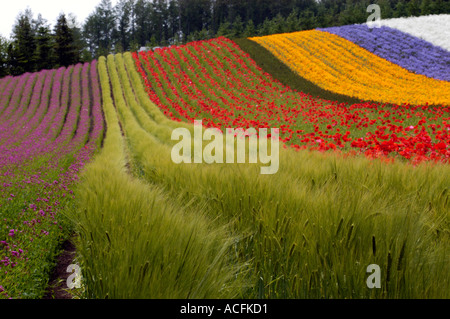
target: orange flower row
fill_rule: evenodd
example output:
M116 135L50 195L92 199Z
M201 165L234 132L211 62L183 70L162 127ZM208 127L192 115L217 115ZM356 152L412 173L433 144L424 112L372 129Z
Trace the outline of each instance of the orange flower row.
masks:
M450 105L450 82L437 80L413 73L374 54L347 40L336 35L316 30L297 32L250 38L264 47L301 76L327 90L365 100L399 104L406 103L420 105L424 104L437 105Z

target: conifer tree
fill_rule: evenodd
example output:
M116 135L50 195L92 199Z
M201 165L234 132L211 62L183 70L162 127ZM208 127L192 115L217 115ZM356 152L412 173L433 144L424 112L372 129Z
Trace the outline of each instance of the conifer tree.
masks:
M55 35L55 47L56 61L57 65L62 66L68 66L77 63L75 49L74 44L74 40L72 32L67 23L67 20L64 13L59 15L54 31Z
M55 67L55 58L53 37L51 33L50 26L42 25L37 28L36 34L36 53L35 57L36 61L36 65L38 70L45 69L51 69Z
M28 8L24 13L20 13L16 21L16 23L13 29L12 38L13 40L10 52L13 56L9 57L16 62L11 71L13 75L18 75L27 72L32 72L36 70L36 63L35 59L36 47L35 35L32 26L32 12Z

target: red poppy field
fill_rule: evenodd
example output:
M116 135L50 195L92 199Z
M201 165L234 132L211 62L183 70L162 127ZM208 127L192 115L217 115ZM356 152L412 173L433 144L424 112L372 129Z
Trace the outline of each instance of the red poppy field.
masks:
M390 157L397 157L417 162L430 160L448 163L450 156L450 121L448 105L437 106L395 105L366 102L350 105L321 100L300 92L296 92L283 85L264 72L254 61L233 42L225 38L221 38L208 41L196 42L183 46L147 52L134 55L137 67L145 82L150 99L171 119L192 122L196 119L202 119L205 126L218 128L222 130L229 127L255 128L279 126L283 142L296 149L331 150L351 151L373 157L385 156Z

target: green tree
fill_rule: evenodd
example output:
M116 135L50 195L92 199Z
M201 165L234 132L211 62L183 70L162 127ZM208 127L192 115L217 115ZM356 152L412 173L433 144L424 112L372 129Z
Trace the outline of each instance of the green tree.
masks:
M51 33L50 27L47 25L41 25L36 32L36 41L37 45L36 54L36 61L37 69L51 69L55 67L55 53L54 48L55 46L53 37Z
M73 34L71 30L68 25L66 17L64 13L59 15L54 31L55 42L55 46L56 64L59 66L68 66L74 64L78 62L76 48L74 44L74 39Z
M430 13L448 13L450 2L446 0L329 0L249 0L245 1L239 0L120 0L112 10L111 0L102 0L100 4L88 18L83 28L83 34L86 42L86 46L94 57L102 53L125 51L145 45L154 37L158 45L182 43L188 40L209 37L213 34L219 36L233 37L259 35L263 35L347 24L364 23L368 18L367 6L372 3L380 4L383 19Z
M420 8L419 0L410 0L408 4L406 9L408 16L420 16L421 11Z
M229 38L233 36L232 24L230 22L226 21L222 23L221 23L218 30L216 35L219 37L220 36L228 37Z
M379 0L378 3L380 6L381 14L381 18L384 19L389 19L394 17L394 13L393 9L391 5L391 1L387 0Z
M237 38L235 37L240 37L243 35L244 31L244 24L240 15L237 15L233 23L232 30L232 37Z
M85 54L86 49L87 45L83 36L82 27L82 25L78 22L76 17L73 13L69 13L67 18L67 22L70 30L71 30L73 37L73 43L75 50L75 60L78 61L87 62L91 60L87 60L84 58L86 57L82 58Z
M297 9L295 7L286 19L286 23L285 25L286 29L285 32L292 32L297 31L300 29L299 24L299 13Z
M12 72L15 76L27 72L34 72L36 69L35 53L36 55L36 44L34 31L32 27L32 13L30 9L26 9L24 13L20 13L13 28L12 37L13 41L12 43L13 47L9 53L13 55L11 58L14 62Z
M169 11L168 4L166 0L154 0L153 5L154 11L153 9L152 24L152 30L155 35L158 42L164 45L166 44L169 37L169 26L168 22L169 16Z
M10 41L4 37L0 36L0 78L10 74L10 72L8 62L8 47L10 43Z
M251 20L248 20L245 28L243 36L246 37L251 37L256 35L256 28L254 24L253 20L249 19Z
M168 35L169 43L173 44L178 41L177 36L177 35L181 30L180 9L178 5L178 1L174 0L170 0L168 8L168 30L169 34Z
M93 58L98 58L97 53L101 45L100 41L101 37L101 29L99 16L94 13L93 13L88 16L83 27L83 37L86 43L87 49Z
M12 41L10 41L7 47L7 63L8 74L13 75L17 75L21 74L21 70L18 70L18 66L17 55L16 49Z
M432 9L431 2L430 0L422 0L420 7L421 15L428 15L432 13Z
M212 37L212 32L211 30L203 29L200 31L195 31L195 32L190 34L187 39L188 42L194 41L205 40L211 39L213 36Z
M114 39L114 35L116 27L116 18L111 1L112 0L102 0L96 9L96 14L98 15L100 30L100 48L105 50L109 53L113 45Z
M126 51L130 49L130 44L132 35L131 34L131 24L133 4L132 2L125 0L120 0L117 4L114 9L117 20L117 25L116 34L114 38L116 39L116 45L121 47L122 51Z
M210 0L178 0L178 4L180 12L180 19L181 29L185 37L192 32L199 31L203 29L210 29L212 22L212 8L214 1Z
M316 20L314 14L311 10L307 9L307 10L301 12L300 14L299 21L300 21L299 24L301 30L310 30L316 28L317 26Z
M326 6L321 5L318 7L316 21L317 26L322 28L325 27L330 26L332 23L333 18L329 13L325 7Z
M346 25L366 22L368 15L366 11L369 3L366 3L366 1L361 1L347 0L344 7L345 9L339 13L339 25Z
M152 35L152 21L151 19L153 15L153 8L150 2L143 0L137 0L133 8L135 28L134 38L140 46L145 45L150 39Z
M283 33L286 27L285 26L285 20L281 13L278 13L272 20L270 31L270 34L274 34Z
M139 43L135 40L131 40L130 45L130 51L135 52L139 50L140 48L140 47Z
M399 0L395 8L394 15L395 18L402 17L406 17L408 14L407 10L407 6L404 0Z
M149 38L151 39L147 42L145 44L146 47L150 47L153 48L158 46L158 42L155 35L154 34Z
M83 27L83 35L88 49L92 56L96 58L102 55L107 55L112 52L112 49L116 41L114 37L117 35L116 24L116 16L110 0L102 0L98 6L96 7L94 12L89 15Z
M436 14L449 13L450 11L450 2L446 0L434 0L430 5L430 10L432 14Z
M270 35L273 28L272 26L273 22L268 18L266 18L259 28L259 32L258 32L260 36Z

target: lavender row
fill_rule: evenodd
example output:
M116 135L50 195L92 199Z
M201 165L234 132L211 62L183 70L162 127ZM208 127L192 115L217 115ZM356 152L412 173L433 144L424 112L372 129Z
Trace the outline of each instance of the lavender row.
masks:
M0 155L0 165L7 163L12 166L16 165L25 160L33 157L36 153L40 146L39 139L45 129L46 126L50 125L50 121L44 121L48 115L49 111L48 104L49 93L53 91L56 94L50 77L46 80L41 96L41 101L38 109L28 123L28 129L22 131L17 134L12 134L9 130L10 137L11 139L9 143L3 143L0 147L3 151ZM61 76L61 70L58 70L57 75Z
M31 119L26 126L27 128L17 135L17 144L18 142L17 150L22 151L21 154L22 158L28 158L32 157L38 145L39 137L45 129L46 122L43 120L47 117L50 110L49 108L50 92L55 92L52 94L57 94L56 91L60 88L57 86L58 80L60 83L64 70L63 68L53 72L47 77L41 93L39 106Z
M12 129L12 134L15 136L22 136L31 129L30 124L29 126L31 120L39 109L39 107L41 100L42 91L46 81L49 76L50 78L53 72L46 70L40 72L33 91L30 102L25 114L20 118L16 120Z
M21 145L21 149L29 149L27 157L34 157L43 153L51 154L50 144L54 139L58 132L57 128L61 126L64 121L64 115L67 109L67 104L61 103L60 96L64 97L68 95L70 84L70 79L72 68L73 67L59 69L52 86L51 90L47 92L47 102L48 108L37 129L33 131Z
M26 74L22 75L19 79L12 94L12 95L8 101L8 104L3 107L3 111L0 118L0 124L1 124L7 121L16 107L20 99L25 86L30 76L29 72Z
M45 78L45 74L43 72L39 73L36 73L29 77L18 106L14 109L10 109L11 114L7 120L5 115L5 121L3 124L4 129L4 134L0 135L0 143L4 144L4 136L6 132L11 136L15 136L18 130L22 127L24 129L27 121L28 123L29 117L31 112L36 109L36 96L40 93L43 82L43 78Z
M27 81L25 85L20 99L18 99L18 103L15 105L15 109L11 107L8 115L4 115L5 122L9 122L10 126L14 124L17 120L21 118L28 108L37 78L38 73L34 73L29 76Z
M426 41L392 28L384 26L380 28L370 28L365 24L359 25L350 25L320 29L319 30L334 34L346 39L387 60L415 73L439 80L450 81L450 52L449 52Z
M70 144L72 148L72 145L83 145L87 142L90 126L90 122L91 102L89 86L89 76L90 64L86 62L83 66L81 77L81 107L79 113L79 124L76 128L75 134Z
M27 111L18 122L15 129L4 132L8 138L8 139L2 143L2 146L9 147L16 145L16 147L33 132L40 123L47 110L48 104L48 99L45 98L45 92L51 90L52 78L55 71L41 71L39 78L39 82L36 84L29 107ZM40 81L43 81L42 86Z
M67 152L85 144L89 140L96 141L103 131L103 118L102 114L96 60L90 64L72 66L66 69L52 70L10 79L4 87L3 99L8 102L3 114L9 114L10 120L0 124L0 167L7 162L11 167L41 154L50 154L64 147ZM9 99L5 96L8 91L11 96Z
M5 77L1 79L0 80L0 96L2 95L4 90L7 86L11 80L12 78L12 76L8 76L6 77ZM0 110L2 106L3 105L0 105Z
M104 121L101 110L100 89L96 67L96 60L91 65L86 64L39 73L31 93L31 87L21 91L20 86L23 80L18 77L4 83L0 82L0 88L3 92L1 99L7 102L1 112L12 106L9 102L19 101L7 112L12 116L0 126L5 128L5 143L0 143L0 216L2 224L0 228L0 298L41 297L36 291L48 282L47 274L32 272L44 262L48 261L63 235L64 225L59 223L59 216L73 196L73 188L78 179L78 173L92 155L100 140ZM67 169L61 162L69 154L73 154L75 159ZM24 208L17 211L19 206ZM88 139L88 144L83 148ZM41 163L45 165L35 165Z
M3 93L0 97L0 119L4 112L7 108L12 95L13 90L14 91L17 84L22 77L14 77L8 84L4 89Z
M60 116L64 113L59 112L55 121L57 123L63 123L62 129L58 129L58 135L53 145L54 147L58 147L68 143L71 139L76 131L79 115L81 103L81 89L80 85L82 65L78 63L74 68L72 76L70 104L63 103L67 108L67 112L65 112L65 121L61 121Z
M100 86L99 77L97 71L97 62L96 60L91 63L90 76L90 84L92 99L92 111L91 109L93 123L89 138L89 143L96 143L101 137L100 135L104 132L104 123L102 110Z
M72 91L70 111L67 115L66 121L63 129L53 145L58 147L63 146L66 152L72 151L84 145L86 149L93 149L99 146L98 142L100 135L103 131L103 119L102 108L100 98L100 90L97 71L97 62L87 63L83 65L78 65L75 67L81 69L81 73L75 70L72 82Z
M29 74L25 74L23 75L12 79L8 85L5 89L1 97L0 101L1 105L0 128L0 166L5 158L10 158L12 155L12 151L9 146L11 144L13 136L11 133L8 120L16 105L21 98L21 95L26 82L29 78Z
M72 67L67 68L69 69L61 68L57 71L53 81L47 81L42 91L40 107L38 111L29 123L29 129L24 131L20 134L12 135L11 140L15 144L6 143L0 147L6 148L5 153L0 155L0 159L6 157L7 162L10 166L19 164L43 154L51 154L52 142L58 133L57 128L62 126L64 122L64 117L67 110L68 92L69 92ZM66 105L62 104L60 100L60 95L66 99ZM62 87L62 81L64 81L64 87Z

